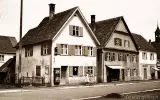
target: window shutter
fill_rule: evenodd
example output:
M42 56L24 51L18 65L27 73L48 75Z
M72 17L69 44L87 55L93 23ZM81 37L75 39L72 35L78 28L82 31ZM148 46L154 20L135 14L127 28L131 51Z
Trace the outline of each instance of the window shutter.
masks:
M33 56L33 47L32 45L30 49L31 51L31 56Z
M27 57L27 49L25 47L25 57Z
M48 49L47 53L50 54L51 54L51 43L46 44L48 45Z
M88 47L86 45L84 48L84 55L87 56L88 56Z
M95 77L97 73L96 68L98 67L94 66L93 67L94 75Z
M79 66L78 69L78 76L82 77L83 75L83 66Z
M124 69L124 75L127 76L127 75L128 71L127 73L128 69Z
M41 55L43 55L43 44L41 44Z
M69 25L69 34L72 35L73 35L73 25Z
M84 66L84 75L86 76L88 72L88 66Z
M136 76L138 76L138 71L140 70L136 69Z
M75 55L75 45L68 45L68 54L71 55Z
M73 66L69 66L69 77L72 77L73 75Z
M83 36L83 27L79 27L80 30L79 33L80 36Z
M96 57L97 53L97 48L95 47L93 47L93 56Z
M57 44L56 47L57 45L57 54L60 55L61 53L61 44Z

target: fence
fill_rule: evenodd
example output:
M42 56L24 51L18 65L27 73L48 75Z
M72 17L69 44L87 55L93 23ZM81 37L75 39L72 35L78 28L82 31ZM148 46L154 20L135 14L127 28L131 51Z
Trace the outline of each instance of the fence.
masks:
M33 86L41 86L45 85L45 78L43 77L24 77L24 76L20 78L21 85L24 86L32 85Z

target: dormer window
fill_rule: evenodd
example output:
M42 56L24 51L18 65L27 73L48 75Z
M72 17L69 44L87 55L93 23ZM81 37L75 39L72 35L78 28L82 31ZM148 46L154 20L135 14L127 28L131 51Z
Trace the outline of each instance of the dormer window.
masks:
M122 46L122 39L118 38L114 38L114 44L117 46Z
M69 28L69 34L73 36L82 37L83 35L83 28L78 26L72 25L70 25Z

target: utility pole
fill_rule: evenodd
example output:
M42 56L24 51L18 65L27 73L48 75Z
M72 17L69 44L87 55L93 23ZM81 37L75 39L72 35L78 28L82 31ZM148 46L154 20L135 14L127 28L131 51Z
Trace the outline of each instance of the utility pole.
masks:
M22 38L22 22L23 18L22 20L23 12L23 0L21 0L20 11L20 31L19 44L19 60L18 73L18 83L20 87L21 83L20 76L21 74L21 60L22 46L21 40Z

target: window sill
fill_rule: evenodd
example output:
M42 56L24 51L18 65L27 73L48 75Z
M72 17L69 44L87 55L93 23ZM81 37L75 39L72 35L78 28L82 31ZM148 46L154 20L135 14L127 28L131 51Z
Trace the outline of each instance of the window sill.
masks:
M43 56L47 56L51 54L42 54L44 55L40 55Z
M77 37L82 37L84 36L80 36L72 35L70 36Z

